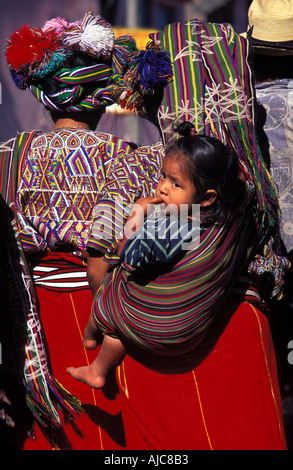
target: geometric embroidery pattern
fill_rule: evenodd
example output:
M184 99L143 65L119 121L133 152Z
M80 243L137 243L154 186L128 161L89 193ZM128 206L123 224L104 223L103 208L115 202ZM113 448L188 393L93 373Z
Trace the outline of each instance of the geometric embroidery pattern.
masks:
M92 211L105 184L107 178L115 166L115 161L133 151L131 147L124 141L108 134L87 131L80 129L64 129L38 135L33 141L31 147L22 167L16 202L18 214L18 224L25 251L35 251L60 249L60 245L71 246L71 251L77 253L84 254L92 219Z
M138 197L154 196L160 174L164 155L164 148L162 142L158 144L146 147L142 147L120 158L115 159L114 167L105 179L105 184L99 198L103 207L103 201L107 200L107 206L110 212L116 203L122 205L124 211L123 218L124 218L130 205L134 203ZM88 242L88 246L97 250L104 252L111 247L112 241L120 230L120 223L117 216L117 211L114 219L102 210L102 215L98 208L94 213L93 228L102 225L107 233L107 237L100 237L94 229L91 232Z

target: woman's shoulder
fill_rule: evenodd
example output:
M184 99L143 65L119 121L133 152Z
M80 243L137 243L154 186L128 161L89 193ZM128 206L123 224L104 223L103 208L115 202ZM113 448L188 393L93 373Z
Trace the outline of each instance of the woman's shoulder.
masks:
M8 150L12 150L14 148L17 136L12 138L6 141L1 142L0 145L0 152L6 151Z
M123 151L128 154L134 152L141 157L148 155L160 155L161 159L165 148L161 142L146 146L138 146L132 142L127 141L122 138L109 133L82 129L70 128L64 128L48 131L30 131L30 133L35 133L31 145L31 149L36 150L40 150L43 148L62 151L62 149L66 149L73 150L82 147L89 150L93 149L97 147L103 148L108 147L115 150ZM0 145L5 146L13 147L16 137Z
M64 128L45 132L39 132L34 139L32 143L32 148L40 148L44 147L61 150L63 148L67 148L74 149L80 147L90 148L109 143L128 148L129 144L125 141L110 134L100 132L81 129L69 128Z

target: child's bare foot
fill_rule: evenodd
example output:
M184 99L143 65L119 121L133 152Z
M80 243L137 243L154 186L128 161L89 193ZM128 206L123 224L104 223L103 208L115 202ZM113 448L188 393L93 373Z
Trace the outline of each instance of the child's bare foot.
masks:
M105 384L105 377L96 374L94 368L90 365L88 366L83 366L78 368L70 367L66 369L69 374L74 378L79 381L83 382L87 384L91 387L97 389L103 388Z
M84 366L76 368L72 367L67 368L67 372L74 378L79 381L86 383L92 388L101 389L105 384L107 375L112 367L113 367L126 351L126 346L120 339L106 335L105 334L100 351L92 363L88 366ZM93 341L93 337L90 335L85 338L90 341ZM86 327L91 327L91 323L90 321Z

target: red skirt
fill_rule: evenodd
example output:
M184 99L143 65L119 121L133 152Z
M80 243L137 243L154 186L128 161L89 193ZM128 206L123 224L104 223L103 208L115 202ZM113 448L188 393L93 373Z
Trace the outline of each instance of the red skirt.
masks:
M268 321L262 313L250 304L244 302L237 307L228 305L201 346L194 354L189 354L179 358L176 363L175 358L147 357L138 351L128 354L121 365L118 374L121 393L124 401L122 407L128 449L223 450L286 450L286 444L282 416L282 410L275 357Z
M85 414L74 421L64 423L64 429L50 434L35 424L36 439L27 439L24 450L46 450L54 448L80 450L154 450L259 449L286 449L275 357L268 322L265 316L251 304L227 305L201 346L192 354L186 354L176 359L149 355L140 350L130 349L120 365L109 378L104 390L93 390L86 385L76 381L66 372L66 367L84 365L92 361L98 352L84 350L82 343L83 331L91 311L92 297L88 287L70 291L52 290L38 284L36 288L40 309L40 314L54 375L61 384L80 399L84 406Z
M64 450L103 450L104 448L119 449L125 445L125 437L121 414L120 397L115 378L115 371L109 378L107 386L104 391L92 389L86 385L75 380L65 371L68 366L77 366L89 364L97 354L97 350L89 351L84 348L82 343L83 333L91 312L92 300L91 292L86 282L86 264L78 258L71 255L59 255L49 254L42 258L37 264L36 275L43 271L39 267L46 266L47 270L40 277L36 277L36 292L40 317L47 346L49 363L55 378L69 391L82 401L85 413L73 421L63 420L63 429L53 431L41 428L36 422L34 428L35 438L28 438L24 445L24 450L50 450L54 448ZM55 266L57 271L50 271Z

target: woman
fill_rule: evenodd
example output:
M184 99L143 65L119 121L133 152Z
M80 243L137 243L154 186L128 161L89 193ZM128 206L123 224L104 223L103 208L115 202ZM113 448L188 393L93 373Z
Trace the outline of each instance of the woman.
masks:
M98 122L106 107L114 102L117 84L138 52L132 36L122 36L116 39L109 24L102 18L89 12L82 20L70 22L62 18L53 18L41 28L32 29L27 25L12 34L6 49L6 58L14 82L21 89L29 88L35 97L50 111L53 122L52 132L43 133L36 131L24 133L1 146L2 199L0 204L4 219L1 248L3 258L1 292L3 335L2 339L4 367L1 386L11 402L11 413L15 423L17 446L21 448L101 449L104 445L100 424L106 420L106 438L114 448L123 443L123 427L119 415L115 415L119 406L93 392L70 386L65 370L72 358L79 357L82 361L89 356L81 344L81 336L91 309L92 296L86 277L87 264L91 265L86 246L91 226L92 210L117 164L130 168L135 164L142 168L146 183L142 193L147 195L160 168L162 147L147 153L134 150L135 146L113 136L95 131ZM66 344L69 356L62 355L57 347ZM34 419L36 440L26 439L30 435L34 435L31 425ZM98 274L105 262L97 256ZM19 359L15 365L15 350ZM64 388L72 388L69 394ZM80 413L80 419L73 420Z
M141 198L135 202L123 231L124 236L117 246L116 253L120 258L120 263L131 267L133 277L142 278L145 283L151 271L171 271L190 250L189 258L199 259L204 251L206 263L207 246L210 242L212 230L226 234L225 225L229 224L229 232L235 232L235 226L242 226L243 213L247 224L247 209L249 198L247 189L240 177L237 155L216 139L195 134L194 126L188 122L183 122L176 130L181 137L166 149L159 183L154 197ZM86 328L84 342L88 348L95 346L96 336L104 332L102 346L96 360L89 366L66 369L74 378L88 384L93 388L103 388L108 373L122 356L134 345L154 354L171 356L178 355L194 349L196 344L200 342L205 331L205 319L203 314L198 322L198 308L191 308L182 315L182 309L178 315L178 298L173 304L174 288L170 292L170 298L167 304L168 314L163 307L152 310L148 309L144 317L141 309L127 309L124 295L122 302L111 302L111 288L115 282L114 269L112 278L107 276L95 298L90 319ZM221 243L217 246L223 257L227 257L225 244ZM203 270L206 278L210 269L219 273L211 261L212 268ZM216 250L214 254L217 267L220 254ZM210 324L210 308L207 312L207 323ZM188 285L188 290L196 290L195 282L193 288ZM194 268L191 275L196 278L196 273ZM236 256L241 261L240 250ZM185 292L179 300L181 305ZM245 234L246 239L249 235L250 229ZM126 292L127 287L121 283Z

